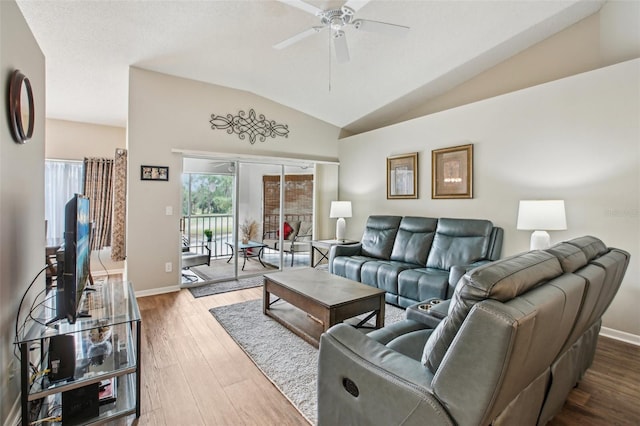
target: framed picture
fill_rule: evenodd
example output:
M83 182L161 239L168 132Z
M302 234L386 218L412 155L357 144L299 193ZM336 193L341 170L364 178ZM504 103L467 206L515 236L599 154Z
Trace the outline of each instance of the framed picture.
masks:
M418 165L418 152L414 153L399 155L387 158L387 199L417 199Z
M472 186L473 180L473 144L466 145L434 150L432 152L432 199L452 199L473 198Z
M161 166L157 166L141 165L141 180L167 181L169 180L169 167Z

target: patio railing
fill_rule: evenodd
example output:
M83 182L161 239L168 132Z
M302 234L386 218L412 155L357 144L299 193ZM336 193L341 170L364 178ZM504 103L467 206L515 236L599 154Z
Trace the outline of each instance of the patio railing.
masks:
M180 221L180 230L184 238L186 238L190 247L195 249L202 248L206 241L204 231L208 229L212 231L212 241L210 245L211 252L211 256L215 258L220 257L231 256L231 249L224 242L232 240L234 223L232 214L213 214L211 215L201 215L183 216Z

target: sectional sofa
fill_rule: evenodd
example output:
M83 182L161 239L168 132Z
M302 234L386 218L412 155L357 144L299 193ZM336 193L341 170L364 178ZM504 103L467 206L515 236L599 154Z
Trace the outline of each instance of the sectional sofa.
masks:
M503 230L487 220L376 215L368 217L360 244L332 246L329 258L329 272L382 289L386 290L386 302L402 307L407 307L421 301L432 298L448 299L452 295L455 283L467 270L498 259L502 248Z
M545 251L531 251L484 265L467 272L457 285L445 317L434 327L408 319L366 334L346 324L338 324L322 335L320 343L318 381L318 425L352 424L455 425L544 425L560 411L570 391L580 380L593 361L602 317L618 290L629 263L629 254L623 250L607 247L597 238L585 236L555 246Z

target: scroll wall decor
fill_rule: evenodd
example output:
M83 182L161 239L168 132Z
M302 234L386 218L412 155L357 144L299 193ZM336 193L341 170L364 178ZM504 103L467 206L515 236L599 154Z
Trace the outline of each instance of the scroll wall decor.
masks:
M226 129L228 134L236 133L242 141L248 136L251 145L255 143L258 138L262 143L269 137L273 138L280 136L287 138L289 133L288 125L284 124L278 124L272 120L267 120L263 114L256 115L254 110L250 109L248 115L242 110L236 115L227 114L226 117L212 114L210 122L213 129Z

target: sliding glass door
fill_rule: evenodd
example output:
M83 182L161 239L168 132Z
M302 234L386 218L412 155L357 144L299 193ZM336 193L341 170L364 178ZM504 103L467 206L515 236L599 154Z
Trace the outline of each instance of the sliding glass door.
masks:
M183 215L181 221L183 282L185 286L261 275L267 272L286 268L310 265L311 243L314 233L314 167L307 164L276 164L263 162L200 158L185 158L183 166Z

